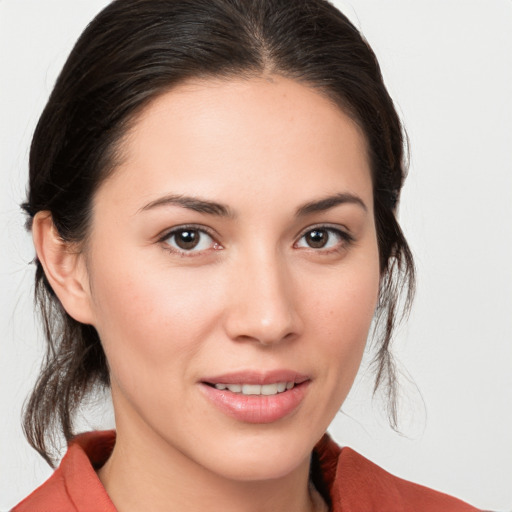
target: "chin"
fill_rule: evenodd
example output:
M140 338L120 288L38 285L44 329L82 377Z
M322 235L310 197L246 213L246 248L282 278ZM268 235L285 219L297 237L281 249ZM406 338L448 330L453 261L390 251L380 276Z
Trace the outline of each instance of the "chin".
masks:
M242 482L252 482L273 480L277 480L285 477L293 473L306 465L309 467L309 462L310 456L308 451L305 457L297 457L297 453L293 453L288 456L282 453L276 456L275 454L269 454L263 457L259 454L254 454L246 453L245 456L235 457L230 456L225 458L222 463L215 472L227 479Z
M259 432L244 433L240 435L231 436L227 442L217 439L218 443L208 451L209 466L216 473L230 480L243 481L249 482L280 479L294 472L309 468L311 451L323 432L317 436L306 433L301 435L297 432L290 433L285 429L277 432L270 429L261 428Z

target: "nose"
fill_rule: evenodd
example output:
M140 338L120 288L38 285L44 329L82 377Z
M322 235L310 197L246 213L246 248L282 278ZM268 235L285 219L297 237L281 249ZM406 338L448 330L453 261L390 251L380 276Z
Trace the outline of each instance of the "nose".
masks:
M271 346L283 341L295 338L301 333L303 326L297 307L299 299L296 295L292 275L286 264L277 257L263 257L260 252L260 257L255 256L245 259L236 266L229 293L229 306L226 311L225 322L225 330L230 338L237 341L254 341L266 346Z

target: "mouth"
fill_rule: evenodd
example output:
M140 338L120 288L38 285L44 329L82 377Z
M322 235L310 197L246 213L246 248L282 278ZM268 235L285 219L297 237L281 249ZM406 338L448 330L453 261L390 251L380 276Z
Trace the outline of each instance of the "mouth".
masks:
M256 384L241 383L237 384L232 384L218 383L214 384L206 382L204 383L218 390L227 390L233 393L244 395L255 395L270 396L279 394L292 389L298 384L293 381L284 381L275 383L262 385Z
M271 423L289 415L299 408L307 393L311 379L307 376L290 371L276 371L267 373L247 372L241 372L205 379L201 381L204 396L220 411L237 420L248 423Z

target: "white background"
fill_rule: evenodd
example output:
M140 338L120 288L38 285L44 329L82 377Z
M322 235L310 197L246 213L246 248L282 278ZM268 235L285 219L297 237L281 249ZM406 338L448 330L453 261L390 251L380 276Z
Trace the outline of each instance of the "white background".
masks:
M395 351L404 371L402 387L403 435L397 435L387 425L378 400L371 401L368 379L360 378L331 431L338 442L351 446L395 474L454 495L485 509L512 510L512 25L512 2L508 0L342 0L335 2L363 31L379 57L386 81L407 128L411 142L411 168L401 207L401 220L416 257L419 279L417 299L409 323L399 333ZM49 475L50 471L23 439L20 426L20 407L36 376L43 342L32 314L32 246L17 205L24 199L28 149L32 132L56 77L74 41L90 19L107 2L98 0L0 0L0 465L0 510L10 508ZM82 428L109 426L96 412Z

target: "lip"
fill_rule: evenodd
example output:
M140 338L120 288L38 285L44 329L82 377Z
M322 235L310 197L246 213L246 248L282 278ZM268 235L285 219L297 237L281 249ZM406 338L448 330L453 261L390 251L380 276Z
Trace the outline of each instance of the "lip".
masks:
M266 372L248 371L235 372L206 378L199 383L201 391L208 401L224 414L241 422L255 424L266 424L275 422L291 414L298 409L305 397L311 381L309 377L301 373L289 370L275 370ZM295 382L295 386L291 389L274 395L244 395L226 390L219 390L212 386L219 383L226 384L257 384L262 385L280 382L291 382Z
M224 384L236 384L240 383L264 385L279 382L294 382L300 384L310 379L307 375L292 370L282 369L275 370L260 372L253 370L234 372L205 378L200 380L204 383L213 384L221 383Z

